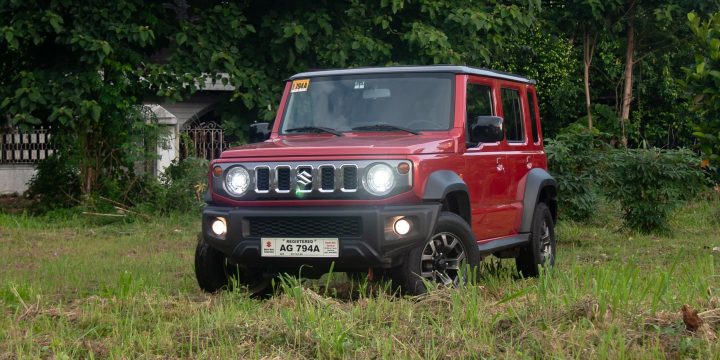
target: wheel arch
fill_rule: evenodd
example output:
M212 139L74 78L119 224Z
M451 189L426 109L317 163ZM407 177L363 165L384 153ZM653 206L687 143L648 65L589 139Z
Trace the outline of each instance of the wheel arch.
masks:
M457 173L449 170L439 170L434 172L429 176L424 188L423 201L435 201L443 203L443 211L448 211L456 214L462 218L469 224L471 224L471 209L468 188L466 184Z
M523 202L523 208L520 227L520 232L530 232L534 210L537 203L542 202L546 204L552 213L553 221L557 223L557 182L545 169L535 168L528 173L525 188Z

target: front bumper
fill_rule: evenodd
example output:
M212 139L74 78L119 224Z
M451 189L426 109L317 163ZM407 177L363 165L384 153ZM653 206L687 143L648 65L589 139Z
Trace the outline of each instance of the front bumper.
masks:
M334 261L333 268L338 271L365 270L369 267L388 268L400 264L403 256L409 250L426 242L434 229L441 207L438 203L405 206L319 207L312 206L298 207L232 207L206 206L203 211L202 233L206 242L226 255L230 261L245 267L265 269L275 271L293 271L307 264L318 271L326 271ZM276 233L266 236L259 232L251 224L259 219L269 220L271 225L273 219L295 221L298 225L295 229L303 235L294 237L292 228L284 237L291 238L330 237L339 237L339 258L312 258L260 257L261 238L266 237L281 237ZM314 226L303 227L304 221L327 220L329 218L337 218L358 220L360 224L357 233L345 235L323 233L314 235L307 231L324 231ZM410 219L413 226L408 234L400 236L393 231L392 225L400 216ZM224 218L227 224L227 234L219 237L212 232L211 224L218 217Z

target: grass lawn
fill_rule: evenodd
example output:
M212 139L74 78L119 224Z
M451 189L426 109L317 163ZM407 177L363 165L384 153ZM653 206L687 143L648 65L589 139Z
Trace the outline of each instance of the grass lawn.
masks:
M640 235L620 229L620 221L607 208L590 224L559 223L558 267L537 279L514 279L512 260L485 260L478 284L457 290L436 290L421 298L398 298L383 292L383 284L349 283L342 273L311 282L287 281L277 295L268 300L251 299L241 291L211 295L201 293L196 285L192 265L199 217L189 216L166 217L153 222L94 219L79 214L59 219L0 214L0 359L35 357L76 358L374 358L720 358L720 346L714 334L720 327L720 265L720 253L714 258L712 248L720 245L720 213L717 201L699 201L674 213L669 235ZM708 325L695 332L686 331L680 311L684 303L699 311Z

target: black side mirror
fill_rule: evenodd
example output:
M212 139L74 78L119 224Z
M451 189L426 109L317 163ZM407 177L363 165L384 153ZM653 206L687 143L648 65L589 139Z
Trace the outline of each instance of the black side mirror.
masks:
M503 118L495 116L479 116L470 120L468 126L468 139L472 144L487 143L492 143L502 141L504 138L503 123Z
M265 122L261 122L259 123L254 123L250 125L249 132L249 143L254 143L263 142L267 140L270 136L271 132L270 128L270 124Z

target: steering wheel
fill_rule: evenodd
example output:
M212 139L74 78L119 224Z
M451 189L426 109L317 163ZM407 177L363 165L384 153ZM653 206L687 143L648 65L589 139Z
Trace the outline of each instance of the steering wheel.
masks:
M436 129L438 125L434 122L427 120L414 120L403 126L410 129L420 129L429 130ZM423 124L427 125L425 126L421 125Z

